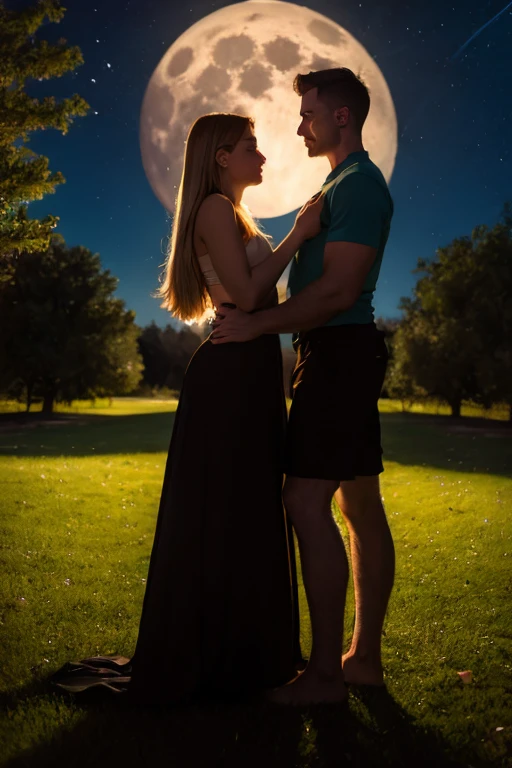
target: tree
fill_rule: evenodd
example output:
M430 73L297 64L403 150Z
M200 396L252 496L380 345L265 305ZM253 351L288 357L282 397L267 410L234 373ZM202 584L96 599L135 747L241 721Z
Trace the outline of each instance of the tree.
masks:
M408 347L409 339L414 336L409 318L408 325L399 324L393 334L390 357L386 374L385 387L388 397L401 400L403 411L413 403L424 398L428 394L425 389L416 384L411 356Z
M181 389L188 364L191 358L203 339L196 331L185 324L179 331L168 324L163 330L153 322L142 330L138 340L139 348L144 364L144 382L152 387L167 387L171 389Z
M76 94L58 104L54 97L34 98L25 91L28 80L40 81L62 76L84 62L79 47L68 47L62 38L54 46L35 36L45 19L55 23L59 23L65 12L57 0L41 0L34 6L17 11L7 10L0 0L0 258L22 252L31 253L47 249L52 231L58 223L58 217L48 216L41 221L28 219L26 203L40 199L46 194L54 192L57 185L66 181L61 173L50 171L48 158L40 156L25 146L32 131L54 128L66 134L74 118L88 113L89 105Z
M461 237L437 251L437 259L429 262L419 259L416 272L424 273L415 286L413 299L403 299L400 307L405 316L396 334L401 350L396 372L398 377L403 374L429 394L446 400L451 407L453 416L460 416L462 399L472 399L486 407L502 399L512 404L512 311L510 305L512 290L512 218L509 207L505 206L501 220L491 229L481 226L474 229L470 237Z
M137 330L134 324L134 313L125 309L123 301L113 296L118 280L107 270L102 270L99 256L80 246L67 248L61 235L53 235L49 249L41 253L25 254L3 263L0 268L3 284L0 293L0 365L3 387L21 383L26 391L28 410L35 394L43 396L43 413L51 413L55 400L126 392L137 385L142 367L136 344Z
M487 403L506 403L509 408L509 417L512 421L512 212L511 205L506 204L496 225L491 229L483 226L476 229L474 235L476 257L482 266L478 290L470 302L470 308L474 316L474 325L478 330L478 354L476 362L476 376L482 399Z
M99 363L87 395L106 397L117 395L129 394L135 390L141 381L144 367L138 349L138 339L141 329L133 322L134 316L132 312L126 312L117 316L120 323L117 333L110 332L102 349L103 355L98 355Z
M388 389L388 385L393 367L394 349L394 345L395 335L401 321L397 318L389 318L377 317L375 323L378 329L384 332L386 345L388 352L388 362L385 379L382 390L381 397L390 397ZM397 397L399 395L393 395L393 397Z
M401 308L404 312L404 319L396 335L396 355L393 368L391 390L395 392L397 386L402 389L402 399L414 399L422 395L427 395L445 400L451 406L453 417L459 417L463 399L476 399L478 393L476 383L474 350L472 346L472 333L461 320L435 312L429 313L421 306L420 301L402 301Z

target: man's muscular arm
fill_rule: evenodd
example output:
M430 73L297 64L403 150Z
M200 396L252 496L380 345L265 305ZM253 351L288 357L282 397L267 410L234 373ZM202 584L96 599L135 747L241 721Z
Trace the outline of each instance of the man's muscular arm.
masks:
M245 315L238 310L222 309L221 314L225 317L214 324L215 331L212 336L213 343L219 343L249 339L267 333L284 333L310 329L322 325L335 315L350 308L356 301L361 292L367 275L374 261L378 249L355 243L341 241L326 243L324 254L324 270L321 277L306 287L298 294L276 307L249 315Z
M277 307L255 314L262 333L284 333L310 329L322 325L338 313L345 311L354 305L362 290L364 282L376 256L376 249L368 246L346 242L334 242L326 244L324 259L324 270L321 277L306 287L298 294Z

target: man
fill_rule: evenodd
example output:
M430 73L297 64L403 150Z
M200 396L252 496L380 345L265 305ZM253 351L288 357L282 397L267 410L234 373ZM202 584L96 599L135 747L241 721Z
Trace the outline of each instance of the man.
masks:
M319 234L303 244L293 262L289 280L291 298L277 307L251 314L225 308L214 324L213 343L246 341L265 333L300 331L293 341L298 354L292 378L293 397L289 421L285 467L284 502L298 538L304 584L311 617L313 644L307 669L291 682L270 694L275 702L294 704L343 701L347 696L346 683L383 685L380 636L394 576L394 548L380 494L379 475L383 470L379 417L377 406L387 363L387 352L383 337L374 324L372 301L394 208L385 180L364 149L360 134L371 104L366 86L349 69L341 68L296 76L293 89L302 97L299 135L303 136L310 157L326 156L332 168L322 189L325 197ZM342 657L343 619L349 568L343 542L331 511L333 494L337 500L349 530L356 603L356 621L350 650Z

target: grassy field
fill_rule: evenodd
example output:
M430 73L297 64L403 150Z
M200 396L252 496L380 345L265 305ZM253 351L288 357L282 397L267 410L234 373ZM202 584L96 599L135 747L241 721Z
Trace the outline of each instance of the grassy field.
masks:
M165 462L176 402L123 399L62 409L53 421L17 423L15 413L0 420L0 480L1 484L0 549L2 577L0 591L2 710L0 753L6 766L164 765L178 768L271 766L304 768L326 766L509 765L512 743L511 693L512 666L511 575L512 439L501 414L484 422L417 413L403 414L384 402L382 420L386 464L381 487L396 546L397 574L385 630L386 691L351 690L349 713L321 707L306 711L282 710L267 706L183 708L174 712L133 712L111 696L74 698L51 691L45 678L65 662L96 654L131 654L134 649ZM304 594L301 587L301 632L304 653L309 653L310 633ZM350 595L347 606L348 645L353 618L353 602ZM457 672L472 671L472 682L464 685Z
M113 416L118 415L129 415L133 413L148 413L158 411L163 405L165 411L169 408L174 411L175 401L167 399L147 399L124 397L110 401L106 398L99 398L93 401L76 401L69 405L58 404L58 413L92 414L99 414L103 412ZM379 407L381 413L401 413L406 412L427 415L450 415L450 408L446 403L430 400L414 403L406 403L405 408L401 401L390 399L381 399ZM486 410L471 402L467 401L462 404L461 415L465 417L481 417L494 420L505 421L509 420L509 408L505 405L495 405ZM26 410L23 402L0 400L0 414L22 413ZM31 413L41 413L42 401L34 403L31 408Z

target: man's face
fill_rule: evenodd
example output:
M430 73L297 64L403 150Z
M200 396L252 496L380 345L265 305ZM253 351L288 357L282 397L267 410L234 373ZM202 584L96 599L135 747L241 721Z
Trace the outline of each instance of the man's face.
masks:
M317 88L313 88L305 93L302 97L300 112L302 119L297 131L298 135L303 137L308 150L308 157L324 156L340 142L340 130L336 123L334 111L317 98Z

